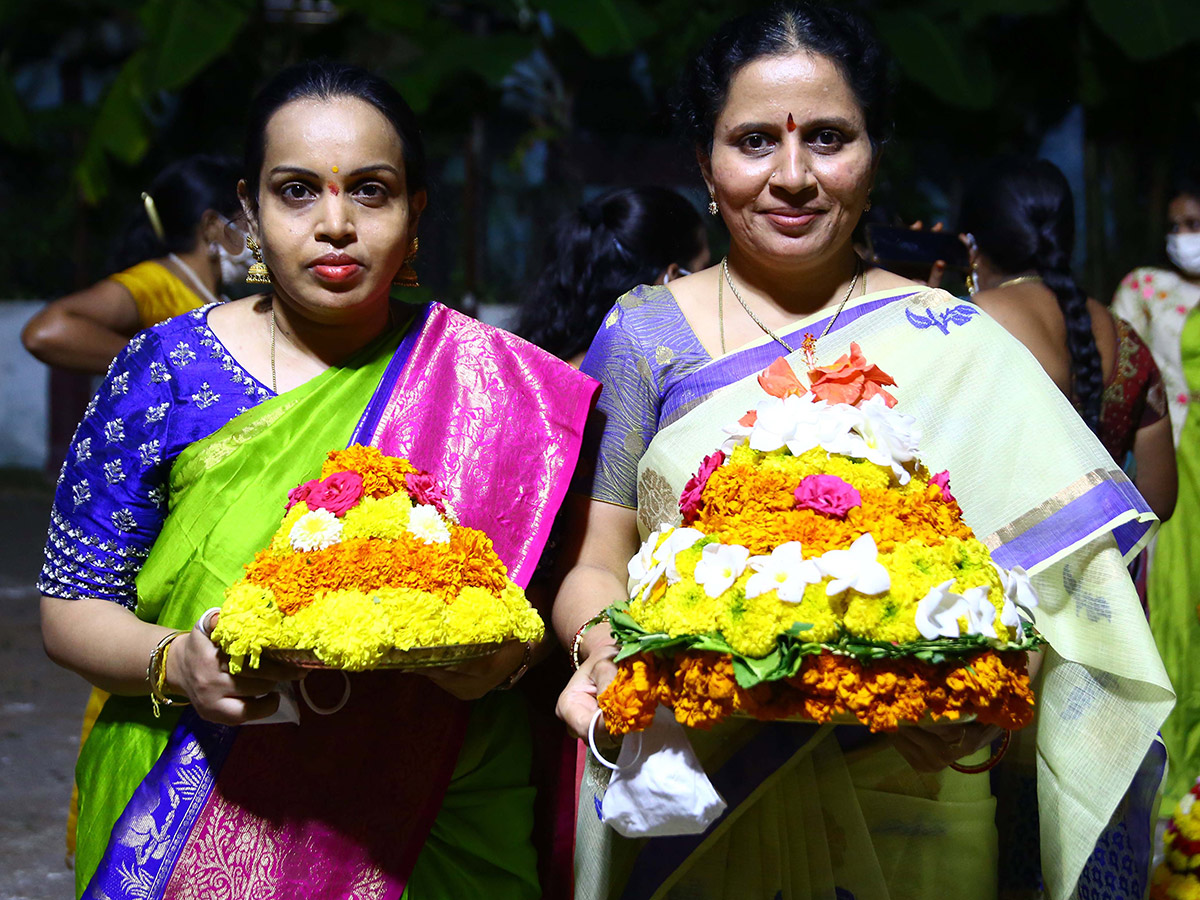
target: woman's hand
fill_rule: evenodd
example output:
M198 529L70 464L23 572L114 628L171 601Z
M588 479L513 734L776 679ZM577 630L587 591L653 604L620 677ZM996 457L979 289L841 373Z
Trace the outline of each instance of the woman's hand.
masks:
M892 744L917 772L938 772L958 760L973 754L982 747L989 745L1002 735L1002 729L988 725L971 723L963 725L934 724L902 727L890 737Z
M600 623L587 631L581 651L583 661L562 692L556 706L556 713L574 737L586 740L591 721L598 707L597 698L617 674L617 667L612 661L618 650L607 623ZM597 743L603 746L615 746L616 742L608 733L602 721L597 724L596 735Z
M228 656L222 652L198 623L191 631L181 635L172 642L167 657L166 683L168 692L185 694L202 718L219 724L238 725L267 717L277 711L280 701L279 686L280 682L297 680L305 674L299 667L263 660L256 669L244 668L238 675L230 675L228 668ZM217 614L211 617L210 628L216 624Z
M484 657L449 666L424 669L420 672L444 690L461 700L471 700L478 699L505 682L523 663L526 652L526 642L511 640L505 642L497 652Z

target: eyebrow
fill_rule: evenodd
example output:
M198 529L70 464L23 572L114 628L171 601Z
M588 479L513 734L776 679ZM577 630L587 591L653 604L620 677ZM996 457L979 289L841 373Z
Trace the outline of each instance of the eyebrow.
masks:
M819 126L841 128L847 130L853 130L856 126L853 120L839 116L817 116L810 120L796 119L797 127L806 129ZM760 131L780 130L785 127L778 122L760 121L744 122L729 129L729 133L750 133Z
M351 177L373 172L386 171L399 178L402 174L399 169L390 164L381 162L361 167L345 173L346 177ZM271 176L282 174L300 175L316 179L322 178L315 172L302 167L295 166L281 165L272 168L267 174Z

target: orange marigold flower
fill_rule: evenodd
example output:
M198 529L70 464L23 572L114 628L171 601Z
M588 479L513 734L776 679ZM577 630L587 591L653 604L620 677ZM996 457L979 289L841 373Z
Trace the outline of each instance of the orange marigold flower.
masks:
M630 732L643 730L652 723L659 700L658 693L659 675L655 658L652 654L641 654L622 661L618 666L618 674L596 701L604 714L605 727L612 735L622 735Z

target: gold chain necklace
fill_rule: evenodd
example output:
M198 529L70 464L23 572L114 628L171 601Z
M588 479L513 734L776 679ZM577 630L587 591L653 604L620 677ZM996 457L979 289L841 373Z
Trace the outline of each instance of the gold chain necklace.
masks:
M748 305L732 280L728 266L728 257L724 256L721 264L724 278L742 307L759 328L773 340L792 353L796 350L761 321ZM861 259L856 253L854 274L844 297L819 337L815 338L806 333L803 346L811 352L815 349L816 342L825 336L829 331L853 293L863 268ZM723 281L718 282L718 312L722 355L726 353L723 322Z
M1043 282L1042 276L1034 274L1015 277L1004 281L997 285L997 289L1025 283L1038 282Z
M271 388L273 393L278 394L277 385L276 362L276 315L274 303L272 298L271 309L270 332L270 352ZM393 308L389 302L386 330L391 330L394 326Z

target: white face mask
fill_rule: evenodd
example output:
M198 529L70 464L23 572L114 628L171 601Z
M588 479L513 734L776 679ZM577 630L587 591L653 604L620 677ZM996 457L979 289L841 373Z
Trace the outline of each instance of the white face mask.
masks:
M249 247L244 245L242 251L236 254L230 253L220 241L214 242L220 266L220 283L225 286L232 286L244 282L250 267L255 260Z
M1166 239L1167 254L1173 264L1183 272L1189 275L1196 276L1200 275L1200 233L1181 233L1177 234L1169 234Z

